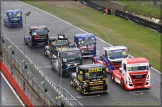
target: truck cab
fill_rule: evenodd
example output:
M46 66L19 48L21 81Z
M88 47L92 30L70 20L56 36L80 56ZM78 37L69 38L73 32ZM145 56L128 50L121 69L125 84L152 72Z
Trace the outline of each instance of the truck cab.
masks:
M66 48L70 48L74 45L70 43L72 42L69 42L68 38L65 34L64 37L64 38L60 40L58 39L60 34L58 34L58 38L54 37L49 37L49 41L47 46L45 46L44 52L46 57L47 55L50 59L52 54L53 56L57 57L58 55L58 51L62 50L61 49L62 47L62 49Z
M103 47L103 55L101 56L97 56L92 58L92 63L99 63L105 65L106 69L107 67L106 72L110 73L113 71L111 70L119 69L121 66L122 59L127 58L129 57L128 52L128 48L124 46L114 46L110 47Z
M29 46L30 48L37 47L42 47L43 46L48 45L48 40L49 36L48 33L49 31L47 27L45 26L30 26L29 29L29 36L25 36L24 39L25 44Z
M108 82L106 70L105 66L104 66L101 64L87 64L85 65L81 65L76 68L76 72L73 72L71 75L71 85L77 89L81 94L88 94L101 93L105 93L109 92L108 87Z
M96 36L94 34L90 33L85 33L81 34L75 34L74 37L74 42L76 47L80 49L83 57L91 57L96 56Z
M58 55L57 57L53 56L52 56L51 60L51 64L52 70L56 71L57 72L59 76L61 76L65 77L72 72L75 72L77 66L82 65L82 56L80 50L77 48L64 48L60 50L59 50L57 55Z
M122 66L118 69L120 70L113 70L111 76L112 81L114 81L118 84L122 86L121 87L127 90L140 89L149 88L147 89L151 88L150 79L150 69L151 65L150 65L148 60L144 58L130 58L126 59L123 59L122 62Z
M8 27L8 28L15 27L22 27L23 25L22 15L22 11L19 9L15 9L11 10L8 10L6 13L7 19L4 19L4 25Z

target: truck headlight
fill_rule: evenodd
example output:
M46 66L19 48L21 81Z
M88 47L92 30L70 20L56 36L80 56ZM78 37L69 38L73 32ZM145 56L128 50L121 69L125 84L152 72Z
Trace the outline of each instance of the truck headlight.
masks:
M105 83L108 84L108 79L107 80L106 78Z
M87 87L88 83L87 85L87 82L83 82L83 87Z

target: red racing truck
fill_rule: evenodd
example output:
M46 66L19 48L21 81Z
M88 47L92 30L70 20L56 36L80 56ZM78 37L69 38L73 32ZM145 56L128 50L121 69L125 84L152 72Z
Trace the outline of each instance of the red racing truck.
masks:
M120 70L113 70L111 74L111 77L112 81L116 82L117 84L121 85L121 87L127 90L139 89L140 87L140 89L149 88L147 89L151 88L150 79L150 69L151 65L150 65L148 60L144 58L127 58L122 60L122 64L121 68L118 69Z

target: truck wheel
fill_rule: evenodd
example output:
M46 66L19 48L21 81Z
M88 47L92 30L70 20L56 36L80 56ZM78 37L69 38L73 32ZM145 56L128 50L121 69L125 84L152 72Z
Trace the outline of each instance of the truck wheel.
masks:
M92 60L92 64L95 64L94 61L93 57Z
M57 71L57 72L60 77L60 70Z
M111 75L111 79L114 83L114 77L112 73Z
M79 89L80 94L83 94L81 85L80 87L80 91Z
M122 79L121 82L121 86L124 90L124 83Z
M29 43L29 46L32 50L33 46L33 45L30 41Z
M46 51L45 49L44 51L44 55L47 56Z
M54 70L54 68L51 63L51 69Z
M71 78L71 86L75 87L74 82Z

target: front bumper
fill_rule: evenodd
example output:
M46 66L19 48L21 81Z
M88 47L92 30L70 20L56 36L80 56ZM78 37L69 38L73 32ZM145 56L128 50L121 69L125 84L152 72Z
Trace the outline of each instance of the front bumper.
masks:
M124 88L127 90L142 89L150 89L151 88L151 84L142 86L135 86L129 87L125 84Z

